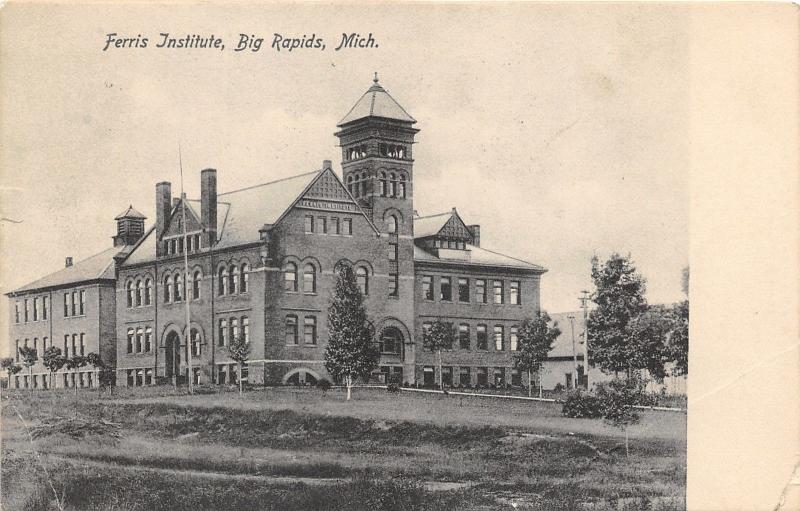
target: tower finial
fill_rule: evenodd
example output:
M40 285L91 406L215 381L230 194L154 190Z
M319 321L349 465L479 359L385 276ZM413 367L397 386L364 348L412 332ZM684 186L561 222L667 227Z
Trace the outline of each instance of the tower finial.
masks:
M373 83L377 84L379 80L378 79L378 74L376 70L374 73Z

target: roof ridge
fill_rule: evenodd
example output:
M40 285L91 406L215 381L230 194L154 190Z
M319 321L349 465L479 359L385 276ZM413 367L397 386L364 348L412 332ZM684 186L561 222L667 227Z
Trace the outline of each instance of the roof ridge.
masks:
M227 195L256 188L270 185L301 177L321 172L322 169L315 170L283 178L268 182L250 186L243 188L222 193L219 193L217 196Z
M453 214L452 210L446 212L433 214L424 216L419 216L415 217L415 220L421 219L434 217L437 216L447 215L451 215Z
M475 245L469 244L472 246L477 248L491 253L497 255L509 258L519 262L524 263L544 270L544 267L532 262L528 261L512 256L495 251L482 247Z

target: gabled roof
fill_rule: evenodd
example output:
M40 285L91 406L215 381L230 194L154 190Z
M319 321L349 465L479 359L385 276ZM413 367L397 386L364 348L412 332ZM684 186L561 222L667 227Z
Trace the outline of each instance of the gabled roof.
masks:
M415 245L414 250L414 261L424 263L424 262L459 265L464 266L493 266L522 269L534 271L538 273L543 273L547 271L545 267L483 248L468 244L466 244L466 250L469 254L469 258L455 258L451 259L444 257L437 256ZM440 254L444 254L446 251L440 249ZM459 250L454 252L462 253L465 251Z
M130 205L127 209L115 217L115 220L119 220L124 218L147 219L144 215L135 209Z
M377 74L374 79L374 83L360 99L356 103L338 124L339 127L358 120L369 117L376 117L397 120L410 123L414 123L417 121L384 89L378 83Z
M452 215L451 210L449 212L431 215L423 217L413 217L414 231L414 238L421 238L435 235L439 233L444 226L450 219Z
M48 288L59 287L76 284L83 282L99 280L115 280L114 256L131 248L129 247L112 247L63 269L57 271L8 293L9 295Z

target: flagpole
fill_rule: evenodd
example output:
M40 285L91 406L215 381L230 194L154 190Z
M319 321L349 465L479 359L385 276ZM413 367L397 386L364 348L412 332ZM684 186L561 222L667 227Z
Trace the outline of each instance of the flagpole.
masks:
M186 347L186 356L188 371L188 377L189 393L193 395L193 379L192 356L190 321L190 307L189 284L188 259L188 245L186 227L186 196L184 190L184 186L181 151L179 142L179 163L180 171L182 222L184 263L184 297L186 320L186 326L184 334L184 339Z

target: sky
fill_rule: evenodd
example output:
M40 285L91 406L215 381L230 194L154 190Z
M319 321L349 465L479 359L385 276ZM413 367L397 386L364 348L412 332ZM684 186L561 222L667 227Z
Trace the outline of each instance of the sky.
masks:
M76 7L49 5L10 5L0 11L0 215L23 223L0 222L0 289L4 293L62 267L67 255L79 260L111 247L115 216L131 204L154 222L155 183L167 180L179 187L178 144L181 148L187 195L199 197L199 171L216 167L220 193L317 169L328 158L340 173L336 124L379 75L381 85L419 122L414 167L414 206L423 216L456 208L467 224L481 224L481 246L546 266L541 288L541 306L550 312L577 311L579 291L591 288L590 259L628 252L647 281L647 298L652 304L682 300L681 269L688 265L689 60L686 7L680 4L546 4L498 5L294 5L207 7L202 10L179 6ZM155 49L160 32L222 37L226 50ZM324 39L327 50L277 51L269 47L276 32L287 38L315 35ZM333 51L343 33L372 34L379 47ZM103 52L107 33L150 38L149 48L113 48ZM233 52L241 32L265 38L260 51ZM8 300L2 297L0 321L7 322ZM7 342L7 324L0 324L3 344Z

